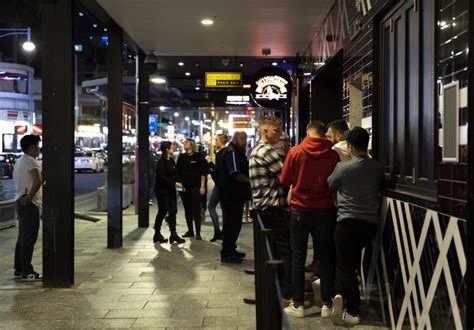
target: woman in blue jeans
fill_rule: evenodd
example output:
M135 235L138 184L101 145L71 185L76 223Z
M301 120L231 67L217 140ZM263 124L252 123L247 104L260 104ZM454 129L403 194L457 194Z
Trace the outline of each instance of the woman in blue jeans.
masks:
M216 165L219 161L223 154L222 152L226 146L228 140L228 136L224 134L218 134L215 141L215 146L217 150L215 157L215 164L208 158L209 164L209 171L213 180L215 185L208 202L208 207L209 213L211 217L214 228L214 237L209 241L214 242L222 239L222 233L219 226L219 217L216 210L217 205L220 201L220 197L218 183L218 173Z

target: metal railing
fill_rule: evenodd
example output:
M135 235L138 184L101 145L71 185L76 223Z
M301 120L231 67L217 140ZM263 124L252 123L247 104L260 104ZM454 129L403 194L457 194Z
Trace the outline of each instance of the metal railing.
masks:
M255 271L255 289L257 329L289 329L283 310L282 301L282 294L280 288L278 272L278 268L284 263L280 260L274 260L271 247L272 235L272 230L265 228L259 214L255 210L252 213L253 220Z

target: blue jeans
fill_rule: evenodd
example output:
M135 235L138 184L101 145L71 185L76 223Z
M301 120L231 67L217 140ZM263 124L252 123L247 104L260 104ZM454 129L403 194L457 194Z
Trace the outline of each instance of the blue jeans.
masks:
M212 191L211 195L208 202L208 208L209 212L214 228L215 232L220 231L219 224L219 217L216 210L217 205L220 201L220 197L219 190L217 186L215 186Z
M291 243L293 255L292 262L292 273L293 295L294 302L299 305L303 305L304 299L305 277L305 264L307 255L308 235L312 235L319 251L321 292L322 304L331 305L334 290L335 272L335 255L334 232L336 221L336 208L322 209L309 212L300 213L292 212L290 225L291 237Z

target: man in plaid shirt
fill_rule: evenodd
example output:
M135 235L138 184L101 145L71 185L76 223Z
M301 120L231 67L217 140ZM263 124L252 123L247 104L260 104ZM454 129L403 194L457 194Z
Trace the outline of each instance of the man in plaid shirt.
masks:
M280 282L285 305L288 305L292 297L291 278L291 262L292 258L291 251L289 223L287 198L287 193L280 183L279 178L283 165L281 158L273 146L273 144L278 143L282 132L282 123L281 119L271 116L266 116L259 122L260 142L252 152L250 160L250 168L249 172L254 206L260 214L264 227L272 230L272 245L273 255L275 259L279 259L283 261L283 265L280 270Z

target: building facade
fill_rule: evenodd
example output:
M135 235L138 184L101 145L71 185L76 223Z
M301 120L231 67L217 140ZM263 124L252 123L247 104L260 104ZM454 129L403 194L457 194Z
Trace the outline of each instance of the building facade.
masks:
M34 69L28 66L14 63L6 63L0 62L0 152L7 153L14 153L21 152L18 138L25 134L33 134L34 114L33 89L33 83Z
M299 90L300 120L303 124L321 117L321 111L330 111L326 118L344 117L351 126L361 126L370 131L372 155L384 165L387 185L384 190L379 233L370 262L365 264L366 300L384 323L392 327L460 329L467 326L467 235L469 199L468 180L470 176L468 147L471 142L468 132L469 122L468 89L470 72L469 59L469 4L467 0L393 0L344 1L338 0L300 60ZM339 84L340 105L320 110L317 81L340 55L341 80Z

